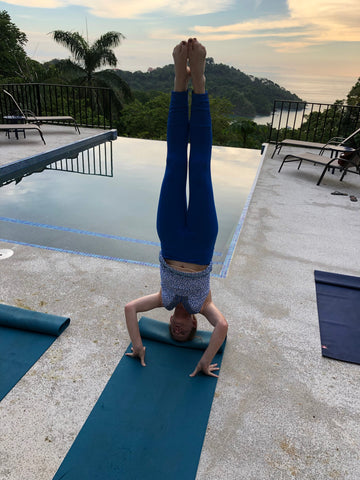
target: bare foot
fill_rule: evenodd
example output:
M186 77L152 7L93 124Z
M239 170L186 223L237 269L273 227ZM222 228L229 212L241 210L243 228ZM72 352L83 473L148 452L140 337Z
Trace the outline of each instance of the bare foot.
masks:
M179 92L186 91L188 87L188 83L190 75L190 71L187 64L188 58L188 47L187 42L183 41L176 46L173 51L173 55L175 70L174 91Z
M191 76L193 88L194 93L200 94L205 92L205 83L206 79L204 74L205 70L206 60L206 48L195 38L190 38L188 41L188 54Z

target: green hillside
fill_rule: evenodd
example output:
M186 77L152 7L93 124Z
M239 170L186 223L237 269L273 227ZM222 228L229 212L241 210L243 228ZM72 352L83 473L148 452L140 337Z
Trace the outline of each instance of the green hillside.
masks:
M297 95L292 93L268 79L254 77L246 74L235 68L222 64L216 64L212 58L208 58L206 69L207 87L210 94L216 97L221 97L230 100L234 107L234 114L251 118L257 115L271 115L274 100L285 100L302 101ZM133 73L128 71L117 70L123 80L129 84L130 88L134 91L152 91L169 92L173 83L174 69L173 65L169 65L146 72L137 71Z

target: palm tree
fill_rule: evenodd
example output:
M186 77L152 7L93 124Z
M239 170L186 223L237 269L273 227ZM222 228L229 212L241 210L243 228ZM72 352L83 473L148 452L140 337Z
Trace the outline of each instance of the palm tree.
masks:
M69 59L58 64L62 69L63 73L75 83L80 84L85 84L91 86L99 86L111 88L114 92L116 101L121 109L123 99L131 99L131 90L127 83L121 79L119 75L110 70L96 71L101 67L108 65L115 68L117 64L117 59L112 49L118 46L125 37L121 33L112 31L105 33L91 45L84 38L80 33L58 30L51 32L54 40L69 49L74 57L74 61Z

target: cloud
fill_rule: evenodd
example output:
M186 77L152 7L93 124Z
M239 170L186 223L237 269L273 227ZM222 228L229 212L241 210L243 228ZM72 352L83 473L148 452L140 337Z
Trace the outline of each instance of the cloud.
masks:
M236 3L236 0L199 0L196 2L190 0L108 0L104 3L97 0L5 0L4 3L33 8L52 8L67 7L72 5L80 6L88 9L94 16L106 18L136 18L149 13L161 11L171 12L174 15L190 16L215 13L225 10Z
M8 4L12 5L23 6L33 8L55 8L59 7L64 6L62 0L30 0L26 2L27 1L21 0L5 0L2 2Z
M289 12L287 16L262 18L238 23L214 27L210 26L195 26L193 30L202 35L202 40L228 40L242 38L268 38L267 44L279 51L289 51L314 45L335 42L360 42L360 36L359 24L360 18L360 0L288 0L288 6Z

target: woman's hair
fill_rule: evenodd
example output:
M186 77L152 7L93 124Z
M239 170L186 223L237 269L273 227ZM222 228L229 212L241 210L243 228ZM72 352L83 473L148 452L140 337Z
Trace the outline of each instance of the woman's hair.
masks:
M196 334L197 328L197 319L195 315L193 314L191 314L192 319L194 319L196 323L195 327L194 325L193 327L189 334L187 338L181 341L189 341L193 340ZM169 323L169 330L171 338L176 341L180 341L179 340L174 338L171 328L171 326Z

